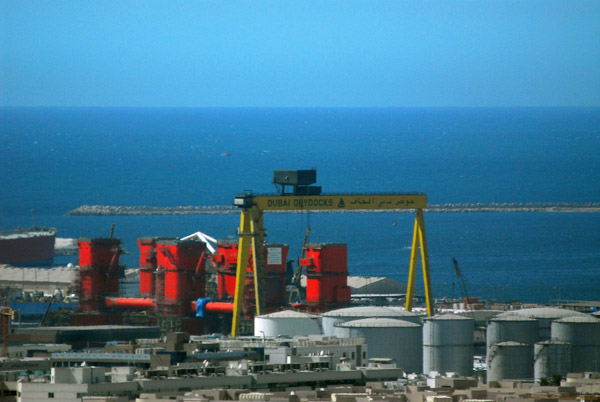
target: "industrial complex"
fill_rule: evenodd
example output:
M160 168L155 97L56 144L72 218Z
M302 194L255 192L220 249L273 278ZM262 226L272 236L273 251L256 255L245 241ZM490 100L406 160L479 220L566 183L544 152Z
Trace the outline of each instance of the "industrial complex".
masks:
M431 289L424 213L427 201L425 194L346 194L322 195L314 170L290 171L275 171L276 195L239 194L233 202L241 211L239 241L217 240L199 232L183 238L143 237L138 239L139 267L127 270L118 262L123 251L119 238L78 238L79 265L47 272L46 301L34 320L7 299L0 311L2 330L2 357L0 361L0 401L156 401L160 400L205 401L238 400L243 401L438 402L483 401L514 402L600 399L600 319L589 311L552 307L505 306L501 311L472 298L436 304ZM333 209L361 210L404 209L416 212L407 286L383 278L348 277L347 246L341 243L310 243L308 229L297 264L289 261L287 244L265 242L264 211L323 210ZM2 266L1 286L26 282L25 272ZM420 299L413 293L419 259L422 265L425 293ZM74 295L57 300L51 288L71 289ZM138 286L134 296L123 290L129 281Z

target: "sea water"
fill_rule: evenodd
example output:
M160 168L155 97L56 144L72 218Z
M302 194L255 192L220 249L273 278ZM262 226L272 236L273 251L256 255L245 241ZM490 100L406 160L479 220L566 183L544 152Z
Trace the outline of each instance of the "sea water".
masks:
M190 109L84 108L1 108L0 223L1 228L39 224L57 227L59 237L107 237L112 224L128 252L120 261L131 267L137 266L139 256L135 239L141 236L183 236L199 230L218 238L234 237L239 220L237 215L95 217L64 216L66 212L81 205L143 205L160 206L232 204L234 195L247 189L259 193L273 193L272 170L317 168L317 179L324 192L424 192L432 204L463 202L600 202L600 108L405 109ZM465 295L451 260L457 259L470 295L488 299L545 302L558 299L597 299L600 282L600 214L596 213L427 213L426 222L434 297L457 297ZM310 242L347 242L350 274L386 276L406 283L414 217L411 213L341 214L268 214L265 219L269 242L290 244L292 260L297 256L307 226L311 227ZM77 262L76 257L59 257L57 263Z

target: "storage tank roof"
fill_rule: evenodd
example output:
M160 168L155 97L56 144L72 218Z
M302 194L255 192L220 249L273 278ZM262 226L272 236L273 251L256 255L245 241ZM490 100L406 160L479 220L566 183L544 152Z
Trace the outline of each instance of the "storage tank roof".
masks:
M503 322L509 321L512 322L516 321L523 322L532 322L539 321L535 318L527 316L515 315L505 315L507 316L501 315L503 316L498 316L491 319L490 318L490 322L502 321Z
M533 308L517 310L508 311L499 315L498 318L518 315L519 316L529 317L534 318L542 318L557 319L572 316L586 316L586 314L571 310L557 308L547 307L542 307L538 308Z
M257 318L318 318L318 316L313 314L291 310L285 310L258 316Z
M353 307L334 310L321 314L325 317L364 317L366 318L373 317L408 316L416 316L415 313L405 311L386 307L368 306L362 306L358 307Z
M531 345L524 343L512 341L506 341L504 342L496 343L492 346L522 346L531 347Z
M474 320L470 317L466 317L461 315L455 314L445 314L441 315L438 315L430 317L425 318L425 320L467 320L472 321Z
M366 327L371 328L375 327L384 328L400 327L405 328L418 328L422 325L407 321L395 319L387 318L365 318L367 319L362 319L345 322L343 323L335 324L336 327L351 328Z
M555 340L556 339L553 339L549 340L537 342L536 343L535 345L571 345L571 343L570 342Z
M576 316L566 317L555 321L555 322L564 323L589 323L596 324L600 323L600 319L596 318L592 316L586 316L588 315L584 316Z

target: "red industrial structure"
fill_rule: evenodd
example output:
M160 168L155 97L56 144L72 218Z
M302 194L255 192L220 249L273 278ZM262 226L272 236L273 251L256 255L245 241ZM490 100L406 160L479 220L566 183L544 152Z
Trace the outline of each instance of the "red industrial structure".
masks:
M119 263L119 257L121 253L120 240L112 238L103 238L87 239L78 239L79 254L80 258L80 277L79 286L80 310L89 312L96 311L104 307L103 298L107 296L117 296L119 289L119 276L122 276L123 270Z
M122 323L122 312L146 310L154 312L154 323L161 320L177 320L179 329L192 333L199 334L215 320L229 322L218 318L220 314L231 314L233 310L238 250L237 241L218 241L215 253L211 255L204 242L197 240L183 240L176 238L142 237L138 239L140 279L139 290L141 298L119 297L119 278L124 277L124 268L119 265L119 257L122 252L120 239L114 238L79 239L80 269L79 293L80 297L80 312L72 316L72 324L79 325L117 324ZM306 258L301 258L301 265L307 270L306 302L294 305L294 308L319 312L346 305L350 300L350 290L347 286L347 252L345 244L309 244L306 249ZM285 244L268 244L263 247L264 253L264 282L262 290L267 312L277 311L286 305L286 271L289 246ZM246 291L244 298L244 319L252 319L255 309L254 261L251 254L247 263ZM217 300L206 298L207 265L212 266L217 276Z
M422 260L428 316L434 315L423 210L427 205L427 196L421 193L375 194L337 194L321 195L321 186L313 186L316 181L316 170L307 170L278 170L274 172L273 183L279 190L277 195L256 195L249 191L236 195L233 205L240 208L239 242L218 241L199 232L181 239L141 237L138 241L140 256L140 298L118 298L119 280L125 270L119 265L120 241L112 238L104 239L80 239L80 314L75 320L96 324L118 322L120 316L114 309L152 310L157 323L178 324L178 329L199 334L214 321L215 314L232 314L231 333L235 338L241 320L250 320L257 311L261 314L286 306L287 270L289 247L284 244L264 244L263 211L396 210L415 210L416 214L412 246L406 309L411 311L416 267L419 254ZM349 305L351 292L347 284L348 270L346 244L306 244L308 230L303 243L299 267L291 279L290 296L302 296L300 281L303 267L306 277L305 298L291 307L316 312L322 312ZM207 262L217 275L217 301L206 297L207 277ZM253 261L252 252L256 252L257 261ZM286 192L286 186L292 188L291 193ZM211 243L217 243L216 250Z
M306 257L300 260L301 266L305 267L307 279L306 290L306 305L309 310L319 312L330 310L350 303L351 291L347 284L347 248L345 244L321 244L308 244L306 247Z
M265 299L266 308L268 312L276 311L285 305L286 295L286 271L289 248L288 244L268 244L263 248L265 262L263 274L264 280L263 292ZM218 241L217 246L217 252L210 257L216 267L218 278L218 299L232 299L235 293L236 273L238 250L237 242L229 241ZM248 259L247 268L246 290L244 300L245 310L249 315L254 309L253 305L255 301L254 295L253 258L251 254Z
M185 316L191 314L190 303L194 300L205 297L205 286L204 265L206 261L206 244L200 241L172 239L161 239L156 241L157 259L157 284L156 288L157 304L157 313L166 316Z

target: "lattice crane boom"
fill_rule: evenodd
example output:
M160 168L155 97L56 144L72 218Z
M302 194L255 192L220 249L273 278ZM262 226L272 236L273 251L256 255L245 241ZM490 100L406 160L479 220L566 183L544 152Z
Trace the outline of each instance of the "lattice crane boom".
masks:
M10 325L11 321L14 317L14 311L11 307L7 306L0 306L0 317L2 328L2 357L8 357L8 336L10 329Z

